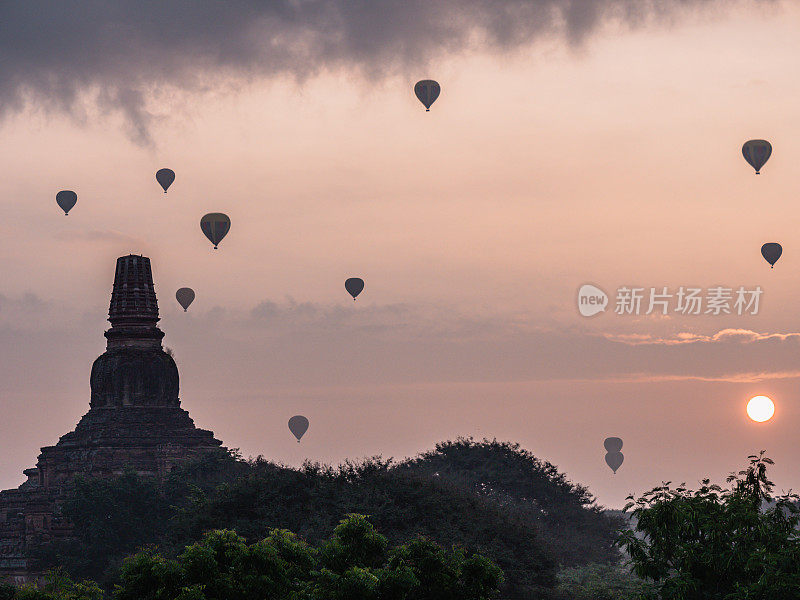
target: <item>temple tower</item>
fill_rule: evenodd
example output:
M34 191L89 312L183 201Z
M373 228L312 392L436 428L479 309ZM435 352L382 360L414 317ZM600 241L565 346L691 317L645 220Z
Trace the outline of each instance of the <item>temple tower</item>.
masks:
M180 407L178 370L174 360L162 347L163 332L158 328L159 314L149 257L129 255L117 259L109 313L110 329L106 331L107 349L93 364L90 379L91 391L90 408L73 431L61 437L57 445L42 448L37 465L39 484L45 487L62 483L78 473L101 475L118 474L132 467L141 474L164 475L177 461L192 457L205 450L221 447L212 432L196 428L188 413Z
M107 339L107 351L94 362L91 373L91 408L116 408L126 406L151 406L178 407L179 377L177 367L172 357L163 350L161 343L164 334L157 326L159 316L149 257L130 255L118 259L109 312L109 320L113 326L104 334Z
M117 259L109 313L110 328L105 332L107 350L94 361L90 375L91 395L89 409L73 431L61 436L56 445L41 448L36 467L24 470L27 480L19 488L0 492L0 582L6 577L22 583L35 576L28 570L26 554L29 545L50 539L69 537L72 528L59 517L58 506L75 475L112 476L131 468L141 475L162 477L178 463L221 448L222 443L209 431L197 428L187 412L180 407L178 370L174 360L162 347L163 332L158 328L159 315L150 262L146 256L128 255Z

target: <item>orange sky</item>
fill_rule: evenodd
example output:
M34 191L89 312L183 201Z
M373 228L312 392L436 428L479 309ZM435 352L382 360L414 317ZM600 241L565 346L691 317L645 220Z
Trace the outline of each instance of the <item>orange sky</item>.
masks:
M101 353L115 257L132 252L151 256L165 335L181 370L181 399L199 426L212 429L227 446L297 465L303 459L334 461L378 454L402 458L460 434L517 441L589 488L605 506L622 506L625 496L668 480L694 483L705 475L720 479L763 447L776 461L773 480L782 488L797 487L800 469L796 460L798 339L759 336L800 332L796 304L800 283L793 275L800 235L793 215L800 184L794 164L800 157L800 9L789 3L768 8L747 4L734 12L715 11L634 31L606 26L578 50L550 37L508 54L475 51L453 54L425 72L368 81L342 68L297 84L282 78L217 76L208 92L153 89L146 102L154 118L151 147L131 142L121 117L87 104L83 121L36 105L7 116L2 126L0 197L0 375L0 489L18 485L42 446L52 444L88 410L90 362ZM581 317L576 310L575 290L589 281L612 293L620 286L761 286L765 293L757 316ZM231 216L232 231L215 253L198 228L201 215L218 210ZM775 152L757 178L741 157L741 144L752 137L770 139ZM744 414L746 400L757 393L772 396L777 408L772 422L754 425ZM443 92L428 114L410 92L415 80L431 76L441 82ZM604 464L603 438L622 437L626 462L615 476ZM312 423L301 445L295 444L285 425L292 414L306 414ZM772 271L758 253L765 241L782 242L785 254ZM75 189L79 202L66 219L53 202L59 189ZM174 290L193 286L198 297L186 315L176 304ZM165 197L152 175L166 165L178 178ZM342 286L349 276L364 277L366 289L354 304ZM618 340L627 334L651 335L652 343L636 347ZM709 339L678 345L667 343L686 331ZM724 329L742 329L756 333L712 338Z

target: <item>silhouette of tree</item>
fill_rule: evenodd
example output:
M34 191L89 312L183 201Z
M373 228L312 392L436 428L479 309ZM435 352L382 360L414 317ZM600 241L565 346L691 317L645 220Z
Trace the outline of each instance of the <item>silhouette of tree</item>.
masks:
M797 495L790 493L777 497L772 496L773 484L767 477L767 466L774 463L762 453L751 456L748 468L728 477L729 489L724 489L705 478L699 491L687 490L684 484L673 489L670 481L646 493L626 506L637 520L635 530L622 532L618 541L629 553L636 575L657 582L662 600L763 600L785 598L800 598L800 539L797 533L798 520Z
M549 551L562 566L573 566L591 563L617 563L621 557L615 543L617 531L627 525L626 519L607 514L596 504L587 487L573 483L551 463L539 459L516 444L494 440L477 442L468 437L437 444L435 450L400 465L399 468L450 483L488 498L508 512L528 522L536 523Z
M417 458L397 463L377 457L335 467L308 463L295 470L259 458L245 462L236 452L207 453L202 459L180 465L161 482L129 473L117 478L78 479L63 508L63 514L75 526L75 540L51 544L37 553L41 566L64 565L73 577L92 578L109 588L116 582L123 559L147 544L158 545L161 555L173 558L210 530L231 529L251 544L263 539L275 528L291 530L311 544L321 544L346 513L366 514L392 545L422 535L443 547L461 546L466 552L480 553L498 564L505 574L502 592L506 599L549 597L556 584L556 566L618 561L620 554L614 543L617 527L626 521L605 516L584 487L570 483L555 466L539 460L513 444L463 439L439 444L436 449Z

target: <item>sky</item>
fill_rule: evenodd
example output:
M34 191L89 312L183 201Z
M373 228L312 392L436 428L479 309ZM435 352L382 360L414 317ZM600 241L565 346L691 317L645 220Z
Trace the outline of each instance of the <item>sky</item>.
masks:
M167 3L149 13L129 3L3 4L0 21L14 24L0 32L0 377L0 489L18 486L43 446L52 445L88 411L90 363L105 350L104 332L116 257L132 253L151 257L162 327L180 369L182 406L228 447L295 466L307 459L332 463L376 455L402 460L459 435L513 441L553 464L611 508L667 480L695 485L706 475L719 482L763 448L776 462L771 475L779 491L800 487L795 431L800 422L796 259L800 238L793 214L800 183L793 165L800 154L800 6L792 2L510 0L453 2L288 1L271 3ZM757 314L680 314L645 314L649 289L716 288L762 289ZM775 151L758 177L742 157L741 145L754 137L770 140ZM198 222L208 211L229 214L232 230L215 252ZM578 312L578 288L592 283L610 296L607 311L588 318ZM775 400L776 414L767 423L753 423L744 412L748 398L764 394ZM614 312L619 288L645 288L640 315ZM439 80L443 93L427 113L412 93L415 81ZM604 438L622 437L625 462L615 475L604 462ZM309 417L311 427L298 445L286 426L295 413ZM55 192L75 189L79 202L66 218L55 204ZM780 242L785 252L772 270L759 253L764 242ZM174 291L188 285L198 295L187 313L177 305ZM354 303L342 285L347 277L363 277L366 288ZM166 196L153 175L164 166L177 172Z

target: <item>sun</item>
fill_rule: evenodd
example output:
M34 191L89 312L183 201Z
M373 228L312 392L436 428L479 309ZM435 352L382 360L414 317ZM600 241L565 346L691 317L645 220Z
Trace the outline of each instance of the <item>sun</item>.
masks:
M772 418L775 410L775 406L772 400L765 396L757 396L750 399L746 408L748 416L755 422L765 422Z

